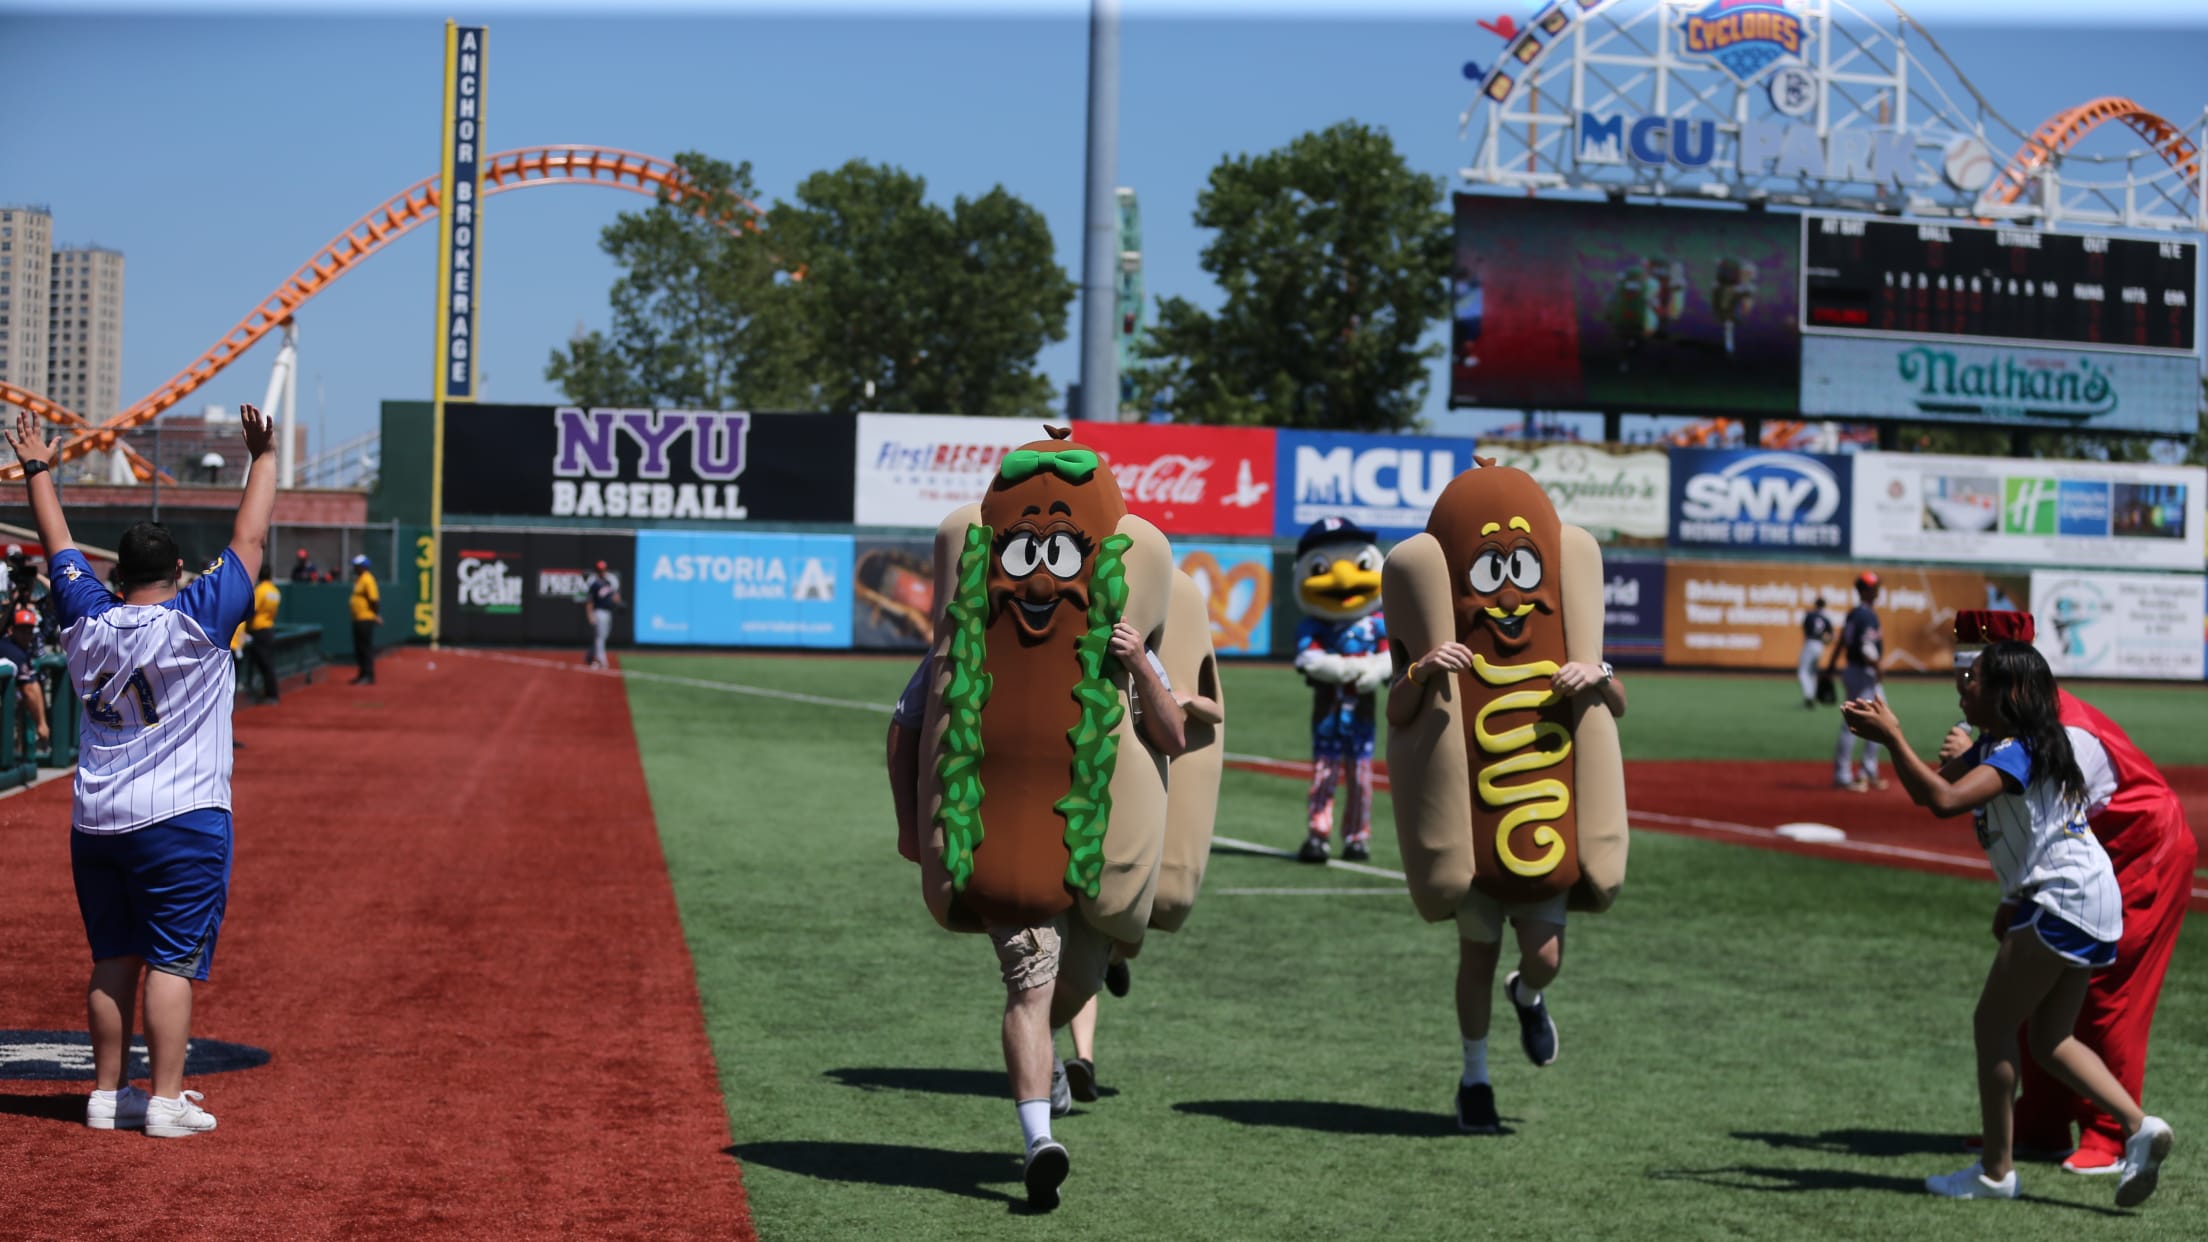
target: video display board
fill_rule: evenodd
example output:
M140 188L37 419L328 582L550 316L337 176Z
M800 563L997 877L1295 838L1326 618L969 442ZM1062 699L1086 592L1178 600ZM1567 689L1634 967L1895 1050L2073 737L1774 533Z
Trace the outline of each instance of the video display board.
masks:
M1457 198L1450 399L1451 406L1751 414L1791 414L1799 404L1799 222L1790 215L1733 209L1622 205L1461 194Z
M1805 213L1801 221L1804 331L1951 338L2010 343L2041 343L2189 354L2196 352L2197 243L2173 239L2143 239L2015 227L1989 227Z

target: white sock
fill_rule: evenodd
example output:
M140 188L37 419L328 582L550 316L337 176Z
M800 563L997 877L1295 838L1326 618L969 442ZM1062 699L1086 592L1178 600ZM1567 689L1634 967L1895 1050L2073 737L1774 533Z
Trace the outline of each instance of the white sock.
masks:
M1519 979L1513 981L1510 991L1514 1002L1521 1006L1530 1007L1538 1003L1541 999L1541 993L1537 991L1529 994L1523 989L1522 975Z
M1050 1101L1045 1098L1017 1101L1017 1109L1025 1146L1032 1147L1038 1138L1050 1138Z
M93 1099L108 1102L114 1101L117 1097L119 1092L115 1089L103 1090L95 1089L91 1094Z
M1465 1084L1480 1084L1489 1082L1486 1064L1486 1039L1463 1038L1462 1042L1464 1066L1461 1082Z

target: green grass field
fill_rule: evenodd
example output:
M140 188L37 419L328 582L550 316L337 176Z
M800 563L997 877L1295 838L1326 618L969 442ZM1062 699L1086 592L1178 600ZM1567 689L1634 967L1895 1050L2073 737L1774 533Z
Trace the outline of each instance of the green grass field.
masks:
M1957 1140L1977 1127L1968 1018L1990 954L1991 885L1640 832L1624 897L1611 913L1574 922L1563 977L1550 994L1563 1055L1546 1071L1525 1064L1503 1007L1490 1059L1507 1136L1459 1136L1448 1111L1460 1061L1451 1007L1452 932L1418 920L1397 882L1246 853L1215 851L1201 901L1184 932L1148 941L1127 999L1103 998L1097 1062L1109 1095L1053 1125L1074 1159L1062 1209L1045 1219L1026 1216L997 1032L1002 990L985 940L942 932L921 905L916 869L898 858L882 760L886 711L729 693L725 684L886 706L911 668L906 660L631 656L630 703L754 1214L764 1239L1692 1237L2072 1238L2202 1236L2208 1195L2208 950L2181 944L2161 1005L2148 1102L2180 1131L2157 1197L2136 1214L2112 1209L2112 1182L2023 1165L2025 1204L1948 1203L1924 1194L1920 1179L1967 1162ZM1782 678L1634 676L1624 735L1629 757L1820 758L1829 754L1834 715L1804 712ZM1229 750L1294 758L1304 753L1301 691L1281 668L1228 669ZM2204 762L2197 690L2090 689L2164 763ZM1221 795L1218 835L1292 848L1303 834L1299 783L1230 771ZM1896 686L1897 709L1929 741L1952 720L1952 691L1927 681ZM1399 868L1384 800L1372 862Z

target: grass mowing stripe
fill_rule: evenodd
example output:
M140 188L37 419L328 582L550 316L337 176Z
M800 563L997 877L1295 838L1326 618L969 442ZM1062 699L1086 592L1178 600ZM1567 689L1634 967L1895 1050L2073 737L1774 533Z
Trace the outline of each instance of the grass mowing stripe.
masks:
M1047 1219L1019 1215L1018 1133L997 1050L1003 994L986 940L941 932L923 911L915 869L895 856L878 721L845 711L635 678L627 687L755 1219L767 1242L816 1238L1001 1239L1456 1237L1939 1237L1944 1242L2191 1236L2208 1201L2208 1166L2181 1143L2155 1198L2132 1219L2112 1220L2110 1182L2022 1165L2026 1203L1997 1207L1932 1200L1921 1179L1966 1163L1959 1139L1977 1128L1969 1020L1990 953L1991 884L1653 833L1637 837L1625 891L1609 914L1573 919L1562 976L1547 994L1566 1052L1555 1067L1534 1071L1513 1055L1507 1008L1489 1061L1508 1136L1459 1137L1448 1111L1461 1060L1451 1009L1455 929L1422 923L1403 901L1227 900L1223 890L1327 885L1335 871L1276 857L1304 838L1304 789L1276 776L1230 770L1223 778L1218 833L1268 852L1219 851L1186 929L1146 941L1128 997L1101 1000L1097 1068L1109 1095L1053 1125L1073 1155L1064 1208ZM2179 952L2164 991L2147 1097L2183 1133L2208 1120L2208 954ZM893 700L910 663L644 655L632 662L677 678L721 678L855 703ZM1235 750L1295 754L1262 736L1301 696L1238 693L1230 674L1229 718L1251 720ZM1373 863L1400 868L1392 832L1378 832ZM1378 891L1344 875L1344 893Z

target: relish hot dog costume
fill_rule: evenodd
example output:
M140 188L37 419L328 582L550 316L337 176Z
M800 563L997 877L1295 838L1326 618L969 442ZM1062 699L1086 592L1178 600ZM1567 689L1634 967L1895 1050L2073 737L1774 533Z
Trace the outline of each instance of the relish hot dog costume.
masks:
M1488 1003L1505 917L1517 925L1522 971L1556 972L1566 909L1605 911L1622 888L1627 850L1623 770L1615 720L1606 696L1585 690L1564 700L1549 683L1565 663L1601 664L1603 618L1601 550L1587 531L1561 523L1544 489L1524 472L1482 462L1447 484L1423 532L1391 550L1382 573L1394 635L1388 751L1396 826L1413 904L1426 921L1456 920L1460 937L1459 1019L1467 1062L1456 1105L1461 1129L1494 1133L1498 1123L1484 1065ZM1504 986L1520 1018L1522 1046L1537 1066L1555 1060L1558 1038L1538 990L1526 995L1515 971ZM1451 641L1471 652L1462 672L1421 670L1420 662Z
M1201 715L1190 705L1185 721L1185 749L1169 761L1165 836L1160 869L1148 925L1151 930L1178 932L1191 911L1203 879L1213 836L1225 745L1224 701L1205 592L1188 573L1174 570L1166 631L1158 650L1170 684L1219 706L1218 715ZM1133 956L1139 945L1125 949L1125 956Z
M1390 672L1385 618L1380 614L1382 555L1373 534L1338 516L1313 523L1301 536L1295 557L1299 604L1305 615L1296 632L1294 665L1312 689L1312 776L1308 800L1308 835L1301 854L1303 861L1322 862L1328 859L1336 788L1348 779L1341 815L1345 860L1368 859L1375 728L1375 693Z

